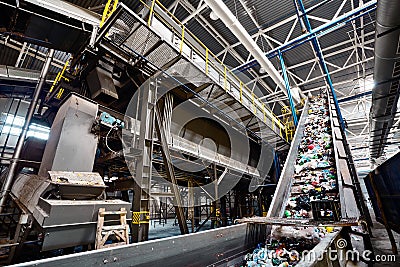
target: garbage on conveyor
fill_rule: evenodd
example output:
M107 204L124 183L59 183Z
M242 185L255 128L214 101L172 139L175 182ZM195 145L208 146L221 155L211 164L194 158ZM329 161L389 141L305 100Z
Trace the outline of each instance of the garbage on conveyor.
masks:
M298 155L295 166L295 172L291 189L291 193L286 206L284 217L289 218L313 218L317 220L339 220L339 205L336 172L334 168L334 157L332 143L332 135L331 131L327 98L323 96L311 98L308 112L308 116L304 126L303 136L298 151Z
M337 178L333 150L332 134L330 124L327 96L320 95L311 99L302 139L299 147L290 194L284 213L284 218L312 218L316 220L328 220L332 221L340 219L340 206L338 196ZM259 244L253 252L244 256L245 266L254 267L268 267L275 266L284 267L295 266L302 258L303 252L313 249L327 233L336 230L331 227L306 227L274 226L265 244Z
M314 227L301 227L279 226L274 226L265 244L258 244L257 248L251 253L246 254L244 257L244 266L253 267L273 267L271 266L288 267L295 266L301 259L305 251L309 251L313 249L327 233L332 231L334 228Z

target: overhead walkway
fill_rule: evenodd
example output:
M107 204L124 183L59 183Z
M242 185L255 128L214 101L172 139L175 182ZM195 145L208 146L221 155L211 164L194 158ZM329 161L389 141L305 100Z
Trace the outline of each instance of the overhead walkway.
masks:
M121 3L104 24L100 30L93 45L110 53L133 66L139 66L150 77L160 72L164 72L185 84L191 84L185 88L191 92L192 100L200 106L206 101L228 116L234 111L241 120L240 124L272 145L278 150L286 150L289 146L290 136L284 123L236 76L199 40L192 34L171 14L161 5L154 0L151 6L142 5L144 10L148 9L148 21L144 20L137 14Z

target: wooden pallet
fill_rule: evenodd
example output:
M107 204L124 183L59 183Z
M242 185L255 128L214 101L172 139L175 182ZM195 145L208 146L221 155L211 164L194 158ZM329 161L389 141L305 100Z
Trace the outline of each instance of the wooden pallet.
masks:
M129 227L126 220L126 216L127 212L125 208L122 208L118 211L105 211L105 208L100 208L98 214L97 230L96 233L95 249L98 249L123 245L129 244L129 240L128 229ZM105 226L105 217L112 215L120 215L120 224L116 225ZM105 244L112 235L119 241L109 244Z

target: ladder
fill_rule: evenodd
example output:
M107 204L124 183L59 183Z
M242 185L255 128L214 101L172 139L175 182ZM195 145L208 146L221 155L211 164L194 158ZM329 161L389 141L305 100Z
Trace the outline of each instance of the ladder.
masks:
M100 208L98 214L98 218L96 236L95 245L95 249L98 249L123 245L129 244L128 228L129 228L126 220L126 216L127 212L125 208L122 208L118 211L105 211L105 208ZM104 225L106 216L111 216L114 215L120 215L120 224L107 226ZM105 244L112 235L119 241L109 244Z

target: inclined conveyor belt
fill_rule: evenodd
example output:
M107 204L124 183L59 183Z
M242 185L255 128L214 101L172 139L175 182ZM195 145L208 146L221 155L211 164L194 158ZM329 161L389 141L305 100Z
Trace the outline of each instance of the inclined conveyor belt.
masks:
M272 202L266 219L273 218L310 219L316 221L341 221L350 219L355 222L359 219L363 219L364 211L364 203L362 195L358 189L358 178L351 165L351 155L346 149L346 140L340 127L335 106L330 94L326 93L309 99L306 103L297 128Z
M315 253L322 253L329 247L335 247L339 238L346 238L350 230L350 226L358 225L368 218L368 214L364 212L365 206L359 187L358 180L352 161L343 131L340 127L334 102L329 92L322 93L307 100L302 114L272 202L267 217L257 217L241 219L237 222L243 222L272 225L267 232L265 243L260 243L253 253L249 253L245 256L246 266L313 266L317 260L304 257L303 252L308 251ZM370 247L369 238L363 239L364 248ZM348 243L354 242L348 239Z
M285 205L284 218L312 218L316 220L324 220L337 221L340 217L340 209L338 195L337 176L336 174L334 152L332 146L332 132L330 123L328 99L322 95L310 99L308 110L304 111L307 115L301 140L298 148L296 161L294 163L294 174L290 182L291 184L288 199Z
M318 167L318 158L316 169L311 171L336 170L338 195L336 199L340 199L340 211L341 219L336 222L314 220L317 218L283 218L287 209L286 205L291 198L293 189L297 186L296 179L303 171L307 174L306 168L312 169L315 164L311 159L302 165L303 170L299 167L296 175L295 163L300 162L299 153L304 155L301 143L304 139L308 122L312 121L314 109L315 100L306 101L305 107L295 134L293 142L267 217L261 217L238 220L244 222L252 222L202 232L127 245L110 249L91 251L25 263L19 266L70 266L78 261L87 266L103 264L119 266L123 265L136 266L190 266L194 264L198 266L243 266L243 260L247 259L246 266L294 266L298 267L313 266L318 263L318 259L328 260L323 253L330 247L334 248L340 238L346 238L345 232L346 226L358 225L361 213L355 197L357 194L355 181L356 177L350 175L351 171L344 144L346 139L342 136L334 104L329 95L324 102L325 115L322 120L326 128L331 129L321 134L325 144L332 144L332 150L325 160L323 154L320 162L328 162L330 166ZM292 249L300 252L308 249L315 258L304 258L297 254L292 254ZM280 255L274 259L267 259L266 255L271 251ZM327 103L330 112L325 118ZM307 144L307 151L314 149ZM364 248L368 250L367 245L364 240ZM272 228L264 224L273 224ZM337 261L332 266L339 266ZM350 240L352 243L361 241ZM331 148L325 147L325 152ZM308 216L313 215L307 211ZM333 229L333 226L341 226ZM328 134L331 138L329 142Z

